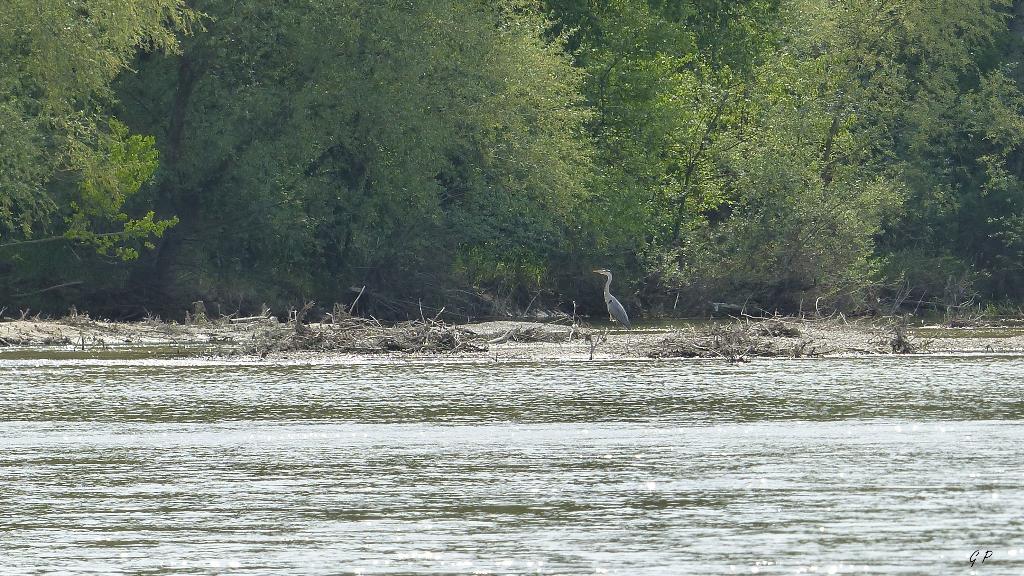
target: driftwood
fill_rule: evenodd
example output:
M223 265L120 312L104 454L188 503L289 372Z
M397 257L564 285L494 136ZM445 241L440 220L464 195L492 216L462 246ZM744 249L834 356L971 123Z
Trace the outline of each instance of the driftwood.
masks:
M288 325L271 326L257 332L240 352L264 356L277 352L294 352L298 351L354 353L360 354L398 352L407 353L438 353L487 352L486 342L480 337L465 329L449 325L435 318L402 323L392 326L385 326L376 320L349 316L335 317L331 324L304 325L301 321L310 304L294 316L298 321Z
M755 321L739 320L729 323L718 323L678 331L654 346L648 353L648 357L661 358L685 357L690 358L723 358L732 362L742 362L751 357L796 357L821 355L824 351L813 345L813 341L803 337L798 326L774 318Z
M304 323L305 317L315 304L312 300L305 303L303 307L295 313L293 324L294 331L298 335L305 335L309 333L309 330Z
M348 309L350 312L355 310L355 308L366 289L364 284L359 290L357 295L355 299L349 307Z
M881 338L880 347L894 354L911 354L920 351L921 347L909 333L908 319L904 316L891 319L887 328L887 334Z
M567 330L551 330L544 326L531 326L527 327L517 326L511 328L502 334L486 341L487 344L500 344L508 342L528 343L533 342L564 342L579 336L575 336L577 328L574 326Z
M237 318L229 318L228 322L232 324L243 324L264 321L269 320L271 316L253 316Z

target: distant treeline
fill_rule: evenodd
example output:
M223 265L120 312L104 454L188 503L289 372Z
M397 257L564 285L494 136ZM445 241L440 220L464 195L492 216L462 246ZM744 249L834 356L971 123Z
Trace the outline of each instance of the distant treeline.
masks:
M634 312L692 314L717 301L767 310L872 312L985 303L1008 310L1024 299L1024 2L1005 0L418 0L4 0L0 13L0 308L60 313L71 306L110 317L178 316L200 299L211 314L287 307L307 301L351 303L363 287L360 310L383 318L435 313L439 309L475 316L558 307L593 312L602 306L596 266L614 270L613 292Z

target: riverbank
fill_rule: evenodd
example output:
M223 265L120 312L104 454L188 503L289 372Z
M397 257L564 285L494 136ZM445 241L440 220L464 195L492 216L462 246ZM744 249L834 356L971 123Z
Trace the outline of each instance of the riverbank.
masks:
M444 355L510 360L653 358L699 357L741 361L755 357L818 357L906 353L931 354L1024 353L1024 327L1012 323L970 326L912 325L896 319L826 320L803 320L794 318L725 320L680 322L624 330L617 326L596 326L514 321L481 322L456 326L427 321L386 326L360 318L337 324L294 324L266 317L245 322L213 321L184 324L153 321L126 323L100 321L81 315L54 320L31 319L0 322L0 349L108 350L126 347L175 347L181 354L250 356L260 358L321 356L325 355L382 356L399 358Z

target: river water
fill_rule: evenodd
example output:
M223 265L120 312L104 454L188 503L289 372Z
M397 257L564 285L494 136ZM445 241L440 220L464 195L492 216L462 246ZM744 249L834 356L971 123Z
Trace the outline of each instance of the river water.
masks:
M216 360L81 358L48 359L0 356L0 573L192 574L1024 574L1024 358L987 356L760 360L736 366L714 361L652 361L501 363L448 361L278 364Z

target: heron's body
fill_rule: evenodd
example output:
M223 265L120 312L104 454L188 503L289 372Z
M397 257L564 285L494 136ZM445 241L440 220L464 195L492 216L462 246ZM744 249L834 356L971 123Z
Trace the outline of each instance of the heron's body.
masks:
M596 273L606 275L606 282L604 286L604 298L610 319L617 321L627 328L631 328L631 324L624 308L617 298L610 293L610 286L612 279L612 274L609 270L603 269L593 271Z

